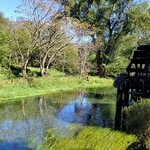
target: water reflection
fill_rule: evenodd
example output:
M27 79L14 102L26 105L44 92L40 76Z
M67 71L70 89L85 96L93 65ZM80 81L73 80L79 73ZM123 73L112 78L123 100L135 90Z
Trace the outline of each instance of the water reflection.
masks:
M110 120L104 118L102 115L100 107L101 107L100 104L96 103L90 103L90 100L82 90L77 98L77 99L67 104L57 113L56 117L61 120L65 122L72 123L80 123L84 125L100 126L105 127L111 127L112 123Z
M33 149L29 148L26 142L27 141L25 141L21 139L17 139L17 142L13 141L3 141L0 145L0 150L31 150Z
M98 103L100 99L96 98L97 103L91 103L91 99L95 99L95 96L83 91L78 92L73 94L75 95L63 94L64 96L57 95L57 98L51 95L49 96L43 96L39 98L36 98L28 100L22 100L19 102L7 105L0 106L0 149L5 150L28 150L35 149L36 146L43 143L43 140L46 134L46 130L50 128L56 130L59 135L60 131L66 136L75 134L69 129L71 124L75 124L97 126L103 126L112 127L114 114L111 108L115 105L109 104ZM65 99L69 99L66 102Z

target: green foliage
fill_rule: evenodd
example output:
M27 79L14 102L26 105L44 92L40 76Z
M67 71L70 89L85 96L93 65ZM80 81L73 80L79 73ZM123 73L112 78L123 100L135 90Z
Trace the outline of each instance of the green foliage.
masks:
M7 79L6 78L5 74L3 73L4 71L5 70L0 67L0 81Z
M65 76L65 73L63 72L61 72L55 69L50 69L48 72L48 74L52 77L61 77Z
M148 4L145 2L143 3L139 3L141 4L137 5L131 9L130 8L129 15L130 19L131 17L132 28L134 28L134 32L136 35L135 39L138 41L138 44L149 44L150 42L150 34L149 32L150 28L149 23L150 25L150 14L149 9L150 9Z
M128 112L128 122L127 120L129 130L131 134L132 133L135 134L142 143L145 144L148 149L150 149L150 100L148 99L143 99L140 103L136 103L129 107Z
M78 72L79 68L79 63L78 65L79 60L77 51L78 51L76 47L71 44L72 45L67 46L56 58L51 65L52 65L51 68L54 68L58 70L66 72L71 74L76 73Z
M0 14L0 66L6 68L4 69L8 69L10 61L8 57L8 56L10 53L9 39L8 28L7 30L8 23L6 19L4 18L3 14Z
M125 67L126 63L124 65L121 61L127 62L126 58L130 58L131 54L138 44L149 44L150 35L149 32L150 28L149 23L150 19L149 6L147 3L143 2L136 3L132 0L124 1L118 0L114 1L108 0L99 1L95 0L91 1L80 1L78 2L74 0L74 5L71 5L71 0L64 0L63 3L65 5L66 11L72 17L78 19L81 23L86 22L88 26L87 30L91 33L88 34L93 37L101 39L101 44L98 49L102 54L98 56L100 60L96 62L96 58L94 65L99 66L103 64L108 65L108 71L112 74L117 74L125 71ZM115 64L116 65L120 65L115 68Z
M29 29L27 29L26 24L23 22L18 23L20 22L17 23L19 24L23 23L21 24L25 24L21 27L21 26L16 29L15 30L13 37L14 39L12 40L14 40L12 44L13 44L14 47L13 47L18 54L18 55L22 55L26 58L27 57L29 52L28 53L28 48L32 46L30 45L31 41L31 35ZM32 50L31 48L30 51Z
M51 4L48 0L41 5L40 1L37 1L37 8L23 6L25 12L29 13L31 18L26 19L23 17L13 22L10 21L5 18L1 12L0 17L0 66L3 67L9 77L13 75L8 69L10 66L15 64L20 65L25 69L27 65L39 67L42 63L41 59L43 58L44 67L49 67L49 61L50 63L50 67L68 73L75 74L79 72L79 57L77 48L72 43L68 43L66 47L61 49L57 54L57 50L68 41L68 37L63 32L62 28L69 27L74 24L79 27L77 24L80 24L84 34L91 36L95 45L97 51L101 51L99 55L95 50L95 54L92 54L88 60L87 64L91 64L92 68L94 68L90 73L94 75L97 70L101 71L100 67L104 64L110 75L116 75L121 72L124 72L133 50L140 44L150 44L150 16L149 5L145 2L136 3L132 0L123 1L119 0L114 1L110 0L100 0L102 1L95 0L91 1L81 0L78 1L74 0L65 0L61 1L68 16L75 18L70 21L69 25L62 24L61 18L65 23L66 19L60 15L60 18L54 20L49 16L55 15L56 11L50 8ZM39 72L33 71L35 72L30 71L27 75L37 77ZM43 22L42 18L49 19L49 24ZM28 6L33 1L23 1ZM47 9L50 9L48 12L51 13L46 15ZM99 71L99 75L102 75L103 73ZM96 44L97 39L100 43ZM61 13L60 9L57 13ZM35 9L37 13L34 13Z
M105 128L89 127L85 127L80 131L79 131L76 137L71 138L59 139L53 134L52 134L48 137L46 139L46 143L44 147L42 148L45 150L59 150L57 149L64 150L81 150L79 149L97 150L101 149L102 150L126 150L130 144L138 140L137 139L135 136L131 135L127 135L127 134L116 131L114 131L110 129ZM53 138L52 136L53 135Z
M111 75L116 76L122 72L125 72L125 70L128 64L129 60L127 58L120 56L116 56L113 62L112 63L107 65L108 74Z
M129 35L123 36L123 37L119 39L119 43L117 45L117 49L115 55L115 56L119 56L124 57L130 59L134 50L136 50L137 45L137 41L138 42L136 37L138 36L135 34L131 34L133 35Z

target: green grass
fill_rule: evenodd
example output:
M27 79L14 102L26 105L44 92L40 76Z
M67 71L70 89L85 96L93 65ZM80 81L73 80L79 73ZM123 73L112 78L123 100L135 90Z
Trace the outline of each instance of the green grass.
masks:
M59 74L58 72L57 75L55 70L54 73L49 76L44 78L40 77L36 78L30 77L28 79L24 79L20 78L7 80L0 80L0 102L5 101L9 99L13 99L25 97L35 96L39 95L48 94L61 91L62 90L80 89L85 88L97 88L95 87L101 88L108 87L112 87L113 81L112 79L101 78L97 77L89 77L90 81L81 80L79 77L80 76L67 76L63 74Z
M138 141L136 137L134 135L130 135L122 132L116 131L110 130L112 129L93 127L84 127L79 133L76 137L61 139L56 139L54 135L46 138L47 141L43 148L40 147L40 149L47 150L125 150L133 143Z

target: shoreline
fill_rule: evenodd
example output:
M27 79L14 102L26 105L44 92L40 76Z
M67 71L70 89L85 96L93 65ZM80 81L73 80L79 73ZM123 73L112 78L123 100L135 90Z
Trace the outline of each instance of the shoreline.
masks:
M31 82L30 83L23 79L22 78L18 79L14 79L13 82L13 84L11 80L4 80L0 81L0 84L4 84L5 85L1 88L0 89L0 103L2 103L5 101L13 101L17 99L32 97L43 95L52 94L50 93L55 93L63 91L74 90L92 88L100 88L111 87L113 83L113 79L109 78L91 77L92 76L89 77L90 81L88 81L82 80L77 77L55 77L37 78L33 78L33 81Z

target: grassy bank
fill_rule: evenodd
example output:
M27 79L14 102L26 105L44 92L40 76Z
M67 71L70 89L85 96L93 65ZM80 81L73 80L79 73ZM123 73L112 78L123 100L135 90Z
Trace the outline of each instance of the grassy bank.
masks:
M84 127L79 133L76 137L62 139L57 139L54 135L46 138L48 140L43 148L43 150L84 150L125 150L131 146L131 144L138 141L136 137L137 136L127 134L122 132L116 131L111 130L111 129L95 127ZM41 147L38 149L42 149Z
M46 94L63 90L67 90L85 88L99 87L102 88L107 87L111 87L113 83L113 81L114 80L110 79L95 77L89 77L89 81L81 80L78 76L74 76L58 75L52 76L51 74L51 76L43 78L37 77L39 78L33 78L24 79L20 78L18 79L4 80L0 80L0 101L4 101L5 100L19 98L24 97L28 97L33 96Z

